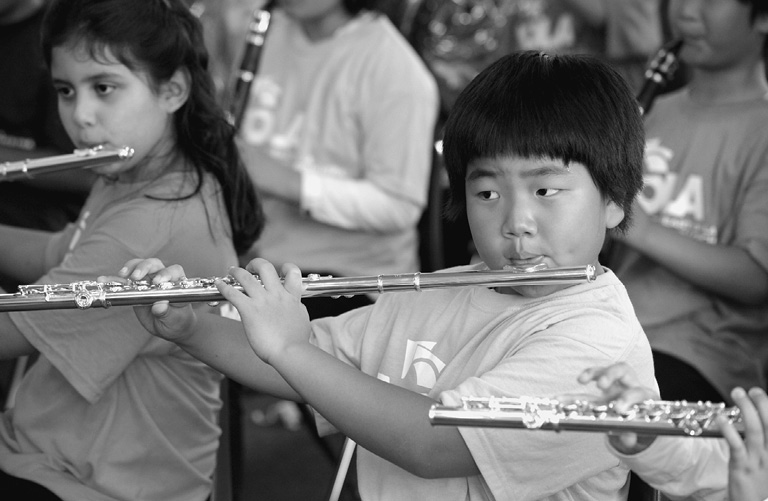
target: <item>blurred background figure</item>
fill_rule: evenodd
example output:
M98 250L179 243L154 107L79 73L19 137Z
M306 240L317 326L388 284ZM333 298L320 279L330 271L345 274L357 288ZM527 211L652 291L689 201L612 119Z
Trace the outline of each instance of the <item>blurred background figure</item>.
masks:
M207 40L216 60L228 64L229 78L222 92L222 101L229 102L245 50L248 28L254 9L270 9L269 26L239 127L240 145L251 177L261 197L266 219L265 229L257 243L241 257L243 264L259 255L275 263L294 262L306 274L353 276L421 271L419 223L426 208L439 103L437 84L429 70L403 35L375 0L279 0L276 5L238 0L225 0L215 9L209 0L194 3L205 8L200 19L217 34ZM333 315L373 302L371 297L363 295L350 298L316 298L304 300L312 318ZM284 402L264 411L251 414L260 425L280 421L295 428L295 407ZM238 405L233 409L235 434L240 429ZM238 385L232 385L234 403L242 398ZM311 418L302 406L304 418Z
M40 47L40 27L47 0L0 0L0 70L4 76L0 79L0 163L74 152L74 147L63 128L58 115L56 96ZM0 182L0 223L38 229L57 230L76 217L94 178L90 172L81 169L73 172L50 174L30 181Z
M630 83L635 90L639 90L645 66L649 59L662 44L663 28L659 0L424 0L414 17L411 38L436 76L440 87L444 113L449 111L456 96L479 71L501 55L518 50L541 50L553 53L586 53L596 55L611 63Z
M252 179L262 195L267 223L260 241L243 257L244 262L258 255L276 263L295 262L307 273L340 276L367 275L416 271L420 269L417 225L425 207L432 160L432 149L438 105L436 83L419 57L387 16L377 12L375 0L284 0L274 9L262 56L240 130L241 144ZM307 305L313 317L329 315L370 301L364 296L342 301L326 298L308 300Z
M74 148L59 119L56 94L40 47L40 28L47 0L0 0L0 72L4 75L0 79L0 164L53 155L72 153ZM0 182L0 224L51 231L58 230L76 218L94 179L91 173L82 169L74 172L50 174L30 181ZM8 390L14 365L14 361L0 361L0 397L4 398ZM0 289L14 293L19 282L3 275L0 279Z
M685 87L660 97L645 119L646 137L645 188L635 203L635 224L616 245L609 265L625 284L654 352L654 362L662 399L730 401L731 388L766 387L768 360L768 185L768 89L764 60L768 27L768 3L761 0L669 0L669 18L673 34L684 41L678 57L688 67L689 81Z

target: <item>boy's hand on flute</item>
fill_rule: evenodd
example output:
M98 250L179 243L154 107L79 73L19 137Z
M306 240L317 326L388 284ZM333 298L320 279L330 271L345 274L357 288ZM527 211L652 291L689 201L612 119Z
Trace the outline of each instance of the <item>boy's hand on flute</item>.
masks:
M172 342L178 342L190 333L197 320L192 304L186 303L173 304L168 301L158 301L149 306L135 306L134 310L142 326L152 334ZM128 261L118 273L118 279L125 282L151 279L152 284L159 284L165 282L177 282L186 278L183 268L179 265L173 265L166 267L159 259L151 258L149 259L135 259ZM111 277L99 277L99 281L105 281Z
M310 327L308 312L301 302L303 286L301 272L297 266L289 263L282 267L283 279L281 279L273 265L264 259L256 258L249 263L245 270L241 268L234 268L229 271L244 289L244 293L222 282L217 282L217 288L222 294L239 311L251 347L260 358L268 363L275 356L287 353L292 345L309 343Z
M593 381L603 393L603 397L606 402L613 402L617 412L626 412L634 405L650 399L656 399L660 397L651 389L640 385L637 376L631 367L624 363L618 363L610 366L588 368L579 375L578 379L583 385ZM609 440L612 446L622 453L629 454L637 453L647 448L655 440L655 436L638 435L631 432L609 433Z

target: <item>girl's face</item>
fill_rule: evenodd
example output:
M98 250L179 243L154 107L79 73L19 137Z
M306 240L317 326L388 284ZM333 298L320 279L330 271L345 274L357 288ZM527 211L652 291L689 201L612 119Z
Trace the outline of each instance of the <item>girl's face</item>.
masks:
M174 92L170 85L166 83L156 90L151 87L147 75L140 72L135 73L116 59L108 49L98 61L93 59L82 45L68 45L53 48L51 69L53 82L58 94L59 112L63 125L76 147L87 148L99 145L117 148L128 146L136 150L133 158L128 161L93 168L96 173L129 181L149 178L158 173L152 170L164 162L150 162L151 159L169 153L173 148L173 112L181 105L173 98Z
M593 181L586 167L574 162L566 166L561 160L545 159L530 159L513 156L481 158L470 163L466 176L467 215L473 239L481 258L492 269L528 268L543 264L549 268L571 266L594 265L599 274L598 254L603 244L606 230L619 224L624 216L623 210L614 203L605 201ZM528 297L540 297L565 287L561 285L545 286L514 286L515 292Z
M683 39L684 43L680 53L680 58L691 66L709 69L727 68L752 63L761 57L762 37L768 28L765 16L761 16L753 23L750 16L751 8L749 4L734 0L671 0L669 6L669 16L674 34Z

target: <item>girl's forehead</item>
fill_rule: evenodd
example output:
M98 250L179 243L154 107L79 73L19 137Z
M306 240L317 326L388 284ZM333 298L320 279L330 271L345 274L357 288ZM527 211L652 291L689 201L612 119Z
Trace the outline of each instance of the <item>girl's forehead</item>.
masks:
M52 74L56 77L63 78L69 74L71 78L84 77L88 75L105 75L120 76L130 79L137 79L148 86L152 86L150 76L138 66L133 68L125 65L107 45L81 42L75 43L69 43L53 47L51 66Z
M111 65L123 64L107 44L92 41L82 38L79 38L71 40L64 44L53 47L53 57L57 54L65 54L77 61L82 62L93 61L100 64Z

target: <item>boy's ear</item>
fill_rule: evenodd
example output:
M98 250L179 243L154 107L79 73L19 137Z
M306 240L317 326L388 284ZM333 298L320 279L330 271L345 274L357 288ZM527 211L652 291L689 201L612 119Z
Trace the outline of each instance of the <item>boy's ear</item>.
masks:
M191 84L191 77L186 69L181 68L176 70L169 80L165 82L161 85L160 94L164 108L168 113L172 113L179 109L186 101L189 96Z
M617 204L613 201L608 201L606 207L606 228L610 229L614 228L619 225L624 218L625 214L624 210Z

